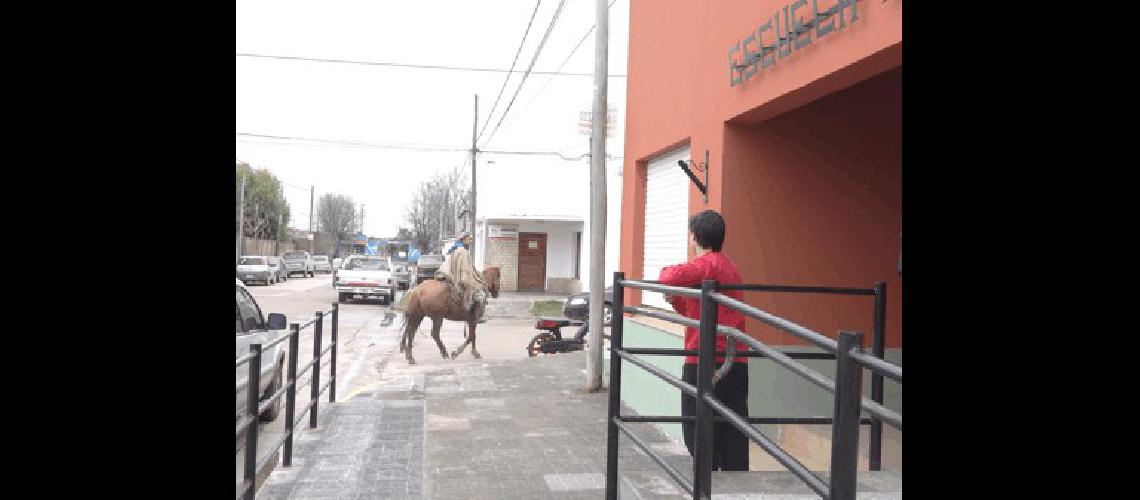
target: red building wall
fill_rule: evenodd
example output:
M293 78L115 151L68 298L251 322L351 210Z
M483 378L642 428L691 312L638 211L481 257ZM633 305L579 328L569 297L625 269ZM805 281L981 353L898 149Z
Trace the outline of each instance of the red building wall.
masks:
M898 347L901 339L901 279L897 274L901 226L901 67L759 124L731 124L725 128L724 191L724 212L729 228L724 250L741 268L747 282L833 286L870 287L875 280L887 282L887 347ZM748 292L749 303L831 336L841 329L862 331L870 339L872 302L869 297ZM799 344L798 339L755 322L748 323L749 332L765 332L759 338L779 344Z
M723 212L730 226L726 253L740 263L747 282L782 281L799 284L869 286L873 280L889 280L888 346L896 348L901 337L897 277L899 203L898 172L881 174L839 163L817 169L795 151L816 145L812 158L819 161L844 160L854 155L874 155L880 161L890 155L891 145L871 153L855 138L836 139L844 130L815 130L819 127L864 127L858 123L837 124L822 111L795 116L802 106L901 65L902 0L857 2L857 19L821 38L811 37L811 43L738 85L730 86L729 49L793 2L764 0L670 0L631 0L629 54L620 265L628 277L640 278L643 243L646 164L652 156L689 142L694 158L702 159L706 148L710 152L709 199L706 205L695 187L690 189L690 214L708 208ZM775 307L773 311L834 336L833 325L870 332L868 299L814 297L806 304L799 298L764 299L751 292L750 303ZM830 260L834 252L815 253L816 240L850 243L853 238L881 239L864 248L865 258ZM746 186L760 185L786 199L794 192L817 200L834 196L817 209L750 199ZM897 123L898 109L874 109L876 124L864 129L860 138L893 125L882 116L893 112ZM785 114L783 125L812 128L795 132L773 125L751 126ZM856 307L845 303L859 304L868 326L847 324ZM856 104L832 105L849 116L863 108ZM768 223L768 228L756 231L742 227L755 224L757 218ZM640 293L633 291L626 296L627 303L640 303ZM837 5L837 0L818 0L820 10ZM783 243L773 242L773 233L787 229ZM808 0L798 16L811 15L813 2ZM877 265L893 250L889 268ZM777 334L773 338L779 343L798 343ZM773 31L763 34L765 44L772 44ZM767 175L786 175L773 184ZM805 144L788 150L787 141ZM898 138L887 140L898 152ZM736 217L749 218L743 225Z

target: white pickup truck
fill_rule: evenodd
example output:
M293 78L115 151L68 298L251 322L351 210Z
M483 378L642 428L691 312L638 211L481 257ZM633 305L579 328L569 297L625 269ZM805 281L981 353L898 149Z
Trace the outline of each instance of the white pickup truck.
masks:
M382 297L390 304L394 303L395 285L387 258L368 256L351 256L344 261L341 268L334 274L334 285L338 293L338 302L343 303L347 302L355 296L359 295L365 298L378 298Z

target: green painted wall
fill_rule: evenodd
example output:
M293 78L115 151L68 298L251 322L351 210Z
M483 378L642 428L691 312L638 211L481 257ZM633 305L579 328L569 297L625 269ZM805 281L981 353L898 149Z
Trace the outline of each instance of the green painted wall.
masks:
M749 362L749 411L752 416L831 416L833 412L833 394L769 360L753 358ZM680 415L680 391L630 362L623 361L621 396L624 402L640 415ZM683 348L683 339L677 335L628 320L624 320L623 343L625 347ZM683 357L674 356L641 356L645 360L680 378ZM885 378L884 387L884 403L888 408L901 413L902 385ZM835 362L831 360L798 360L803 364L830 378L835 377ZM654 424L679 442L683 442L680 424ZM885 359L902 366L902 350L888 348ZM870 398L870 372L864 371L864 396ZM803 351L816 353L820 350L802 347L780 348L784 352ZM767 435L775 436L775 426L762 425L758 428Z
M622 361L621 396L624 403L641 415L680 415L680 390L627 361ZM627 319L624 323L623 332L623 347L677 348L683 348L683 338L677 335L631 321ZM682 374L683 357L675 356L641 356L645 360L679 378ZM677 441L683 443L683 439L680 424L653 424L658 426Z

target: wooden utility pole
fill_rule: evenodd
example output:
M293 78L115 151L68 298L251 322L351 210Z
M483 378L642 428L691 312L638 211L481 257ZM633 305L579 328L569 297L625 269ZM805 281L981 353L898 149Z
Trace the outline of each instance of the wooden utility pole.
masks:
M606 208L607 195L606 182L606 150L608 58L608 6L605 0L596 0L596 25L593 111L591 117L591 159L590 262L589 328L587 338L586 390L592 392L602 389L603 360L604 268L605 264ZM613 321L621 321L623 311L613 311Z
M478 96L476 93L474 101L474 116L472 134L471 163L472 164L471 195L470 227L473 243L475 238L476 213L477 185L476 181L477 177L476 167L477 157L476 137L478 125ZM469 250L472 262L477 262L475 252L475 245L473 244Z
M240 263L240 258L244 232L244 198L246 187L246 175L243 174L241 180L241 186L239 202L239 222L237 236L237 252L236 261Z

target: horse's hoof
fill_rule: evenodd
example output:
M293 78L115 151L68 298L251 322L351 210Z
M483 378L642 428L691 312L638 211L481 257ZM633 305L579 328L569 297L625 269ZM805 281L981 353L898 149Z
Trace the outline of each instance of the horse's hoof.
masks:
M482 359L481 355L475 352L473 352L473 355L475 359Z
M454 359L453 360L457 358L459 354L458 352L453 352L450 357L450 359ZM445 354L445 358L447 357Z
M407 360L409 365L415 365L416 363L417 362L413 359L409 358Z

